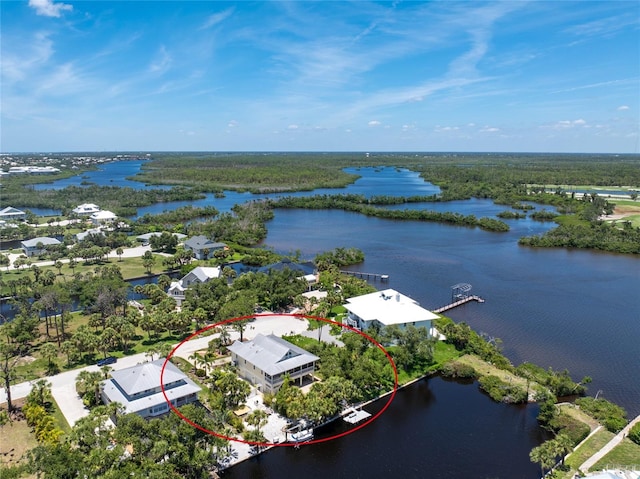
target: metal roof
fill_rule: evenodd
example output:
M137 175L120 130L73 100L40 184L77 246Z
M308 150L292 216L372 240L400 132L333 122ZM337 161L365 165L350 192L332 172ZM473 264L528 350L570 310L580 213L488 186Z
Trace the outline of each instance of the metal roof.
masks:
M348 310L353 313L365 321L377 320L385 326L397 324L402 324L432 320L438 318L439 316L423 308L414 300L392 289L372 293L347 299L348 303L343 306Z
M259 334L252 341L244 342L237 341L228 347L230 351L262 371L272 376L289 371L297 367L320 360L319 358L303 349L288 342L272 334L267 336Z

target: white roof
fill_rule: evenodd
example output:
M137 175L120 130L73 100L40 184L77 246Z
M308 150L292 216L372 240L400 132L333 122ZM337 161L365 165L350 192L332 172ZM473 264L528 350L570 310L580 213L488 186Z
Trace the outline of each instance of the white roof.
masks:
M90 217L93 219L112 219L118 217L112 212L107 210L103 210L93 213Z
M432 320L438 318L439 316L423 308L414 300L392 289L372 293L347 299L348 303L344 305L346 309L366 321L376 320L386 326L425 321Z
M96 212L100 210L100 209L97 205L93 204L82 204L73 209L74 214L75 213L83 213Z
M25 215L26 213L16 208L10 206L5 208L0 211L0 215Z

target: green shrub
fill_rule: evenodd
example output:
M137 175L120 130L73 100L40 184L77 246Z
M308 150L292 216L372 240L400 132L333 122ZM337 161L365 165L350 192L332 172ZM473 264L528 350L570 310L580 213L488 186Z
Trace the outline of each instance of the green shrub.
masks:
M630 440L639 445L640 445L640 423L636 423L630 430L628 436Z
M576 404L585 412L601 422L606 429L615 433L621 430L627 424L626 415L626 411L621 407L605 399L597 399L590 397L576 399Z
M527 398L526 389L516 385L511 385L503 381L499 377L492 375L481 377L479 380L480 387L494 400L498 402L517 403L526 402Z
M577 444L587 437L590 431L590 429L588 425L568 415L561 409L559 413L551 421L550 426L557 435L564 434L570 438L573 444Z
M476 370L470 365L466 364L456 361L450 361L442 366L441 370L441 374L446 377L459 378L475 378L478 376Z

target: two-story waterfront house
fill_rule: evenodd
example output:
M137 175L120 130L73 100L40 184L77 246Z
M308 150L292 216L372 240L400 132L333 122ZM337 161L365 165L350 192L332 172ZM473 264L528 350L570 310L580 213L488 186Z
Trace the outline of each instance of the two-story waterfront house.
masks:
M292 380L297 381L301 385L305 376L312 377L315 370L315 365L319 358L303 349L290 343L283 339L273 335L258 334L253 340L245 342L236 341L228 348L232 355L232 362L238 369L240 376L252 383L263 392L276 393L284 381L286 375Z
M158 360L111 372L111 378L104 381L101 396L104 404L117 402L124 406L125 413L135 413L145 418L162 415L169 411L169 406L162 391L161 382L162 369L165 359L163 358ZM201 389L174 365L167 361L162 378L162 382L167 397L176 408L197 401L197 394Z
M220 277L221 272L220 267L216 266L217 267L197 267L195 268L178 281L175 281L171 283L168 289L167 294L176 301L177 306L181 306L182 302L185 298L187 289L191 286L198 283L205 283L214 278Z
M392 289L385 290L350 298L344 306L348 312L347 316L343 319L343 323L359 330L364 331L372 326L381 327L395 325L401 328L411 325L418 327L424 327L431 333L432 321L439 316L421 307L418 302Z

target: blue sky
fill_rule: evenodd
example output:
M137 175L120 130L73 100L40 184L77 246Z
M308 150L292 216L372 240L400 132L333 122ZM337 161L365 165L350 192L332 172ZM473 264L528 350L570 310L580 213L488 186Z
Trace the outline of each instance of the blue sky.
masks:
M133 150L298 151L498 151L639 153L640 68L640 3L636 1L536 1L342 2L101 1L1 0L1 115L0 152Z

